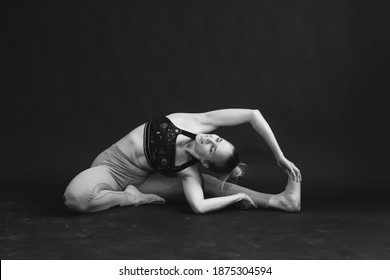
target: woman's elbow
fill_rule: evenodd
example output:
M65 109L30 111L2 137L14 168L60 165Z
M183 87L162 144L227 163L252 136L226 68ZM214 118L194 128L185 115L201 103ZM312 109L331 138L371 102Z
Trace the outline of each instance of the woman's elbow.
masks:
M259 109L252 109L252 111L251 111L254 116L262 115L261 114L261 113Z
M204 207L201 206L203 205L191 205L191 207L194 213L199 214L205 214L207 212Z

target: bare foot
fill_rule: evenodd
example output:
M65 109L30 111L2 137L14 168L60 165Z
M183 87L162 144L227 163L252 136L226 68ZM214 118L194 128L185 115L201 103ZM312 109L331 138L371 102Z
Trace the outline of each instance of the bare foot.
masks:
M292 174L289 172L287 172L288 177L288 181L285 189L282 193L278 194L280 195L280 201L282 209L291 212L299 212L301 208L301 182L294 181Z
M125 192L130 194L129 199L130 197L129 205L137 206L145 204L163 204L165 203L165 199L155 194L145 194L139 191L136 187L132 185L128 185L124 191Z

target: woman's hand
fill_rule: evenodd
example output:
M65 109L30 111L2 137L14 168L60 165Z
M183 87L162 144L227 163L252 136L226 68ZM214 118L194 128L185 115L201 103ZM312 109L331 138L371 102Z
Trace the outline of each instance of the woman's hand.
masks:
M257 208L257 206L254 202L248 195L243 193L239 193L241 199L240 204L240 208L244 210L250 209L253 208Z
M294 181L298 181L296 182L302 181L302 176L300 171L294 164L284 157L283 157L278 160L277 161L278 166L284 170L285 172L289 172L293 175Z

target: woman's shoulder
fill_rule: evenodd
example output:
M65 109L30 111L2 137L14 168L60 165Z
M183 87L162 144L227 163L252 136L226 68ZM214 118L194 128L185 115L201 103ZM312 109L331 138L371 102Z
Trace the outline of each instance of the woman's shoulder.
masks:
M197 179L201 179L202 176L199 169L197 165L193 165L177 173L178 177L181 178L185 178L192 177Z
M173 124L181 129L183 129L196 134L199 133L205 133L207 132L207 128L204 123L204 114L200 113L175 113L165 116L169 119L170 119Z

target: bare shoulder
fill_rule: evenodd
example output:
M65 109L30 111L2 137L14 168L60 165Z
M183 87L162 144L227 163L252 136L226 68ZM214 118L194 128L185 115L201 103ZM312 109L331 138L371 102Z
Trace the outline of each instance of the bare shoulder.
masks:
M202 176L199 170L196 166L192 166L185 169L178 173L178 177L183 181L187 181L189 179L195 180L202 184Z
M206 124L206 117L205 113L174 113L167 116L176 126L180 128L191 132L196 134L199 133L207 133L212 131L212 127Z

